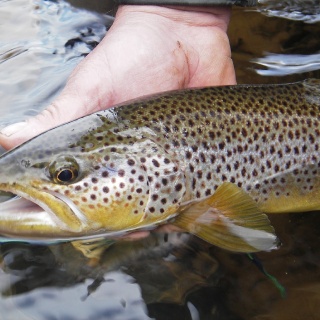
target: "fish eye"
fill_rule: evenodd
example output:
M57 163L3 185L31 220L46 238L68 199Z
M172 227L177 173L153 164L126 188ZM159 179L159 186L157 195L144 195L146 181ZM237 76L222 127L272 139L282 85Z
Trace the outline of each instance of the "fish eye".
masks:
M48 169L49 173L49 177L56 183L61 184L70 184L75 181L78 177L79 173L79 168L78 164L74 158L72 157L65 157L61 156L58 158L50 164Z
M71 168L65 168L58 172L57 171L56 178L59 182L68 182L73 181L77 173L76 170L72 170Z

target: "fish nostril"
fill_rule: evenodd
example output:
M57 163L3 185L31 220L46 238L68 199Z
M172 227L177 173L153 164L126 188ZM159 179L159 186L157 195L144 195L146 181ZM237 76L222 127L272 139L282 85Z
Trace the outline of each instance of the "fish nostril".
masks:
M28 168L30 165L30 160L28 160L22 159L20 162L21 166L25 167L23 168Z

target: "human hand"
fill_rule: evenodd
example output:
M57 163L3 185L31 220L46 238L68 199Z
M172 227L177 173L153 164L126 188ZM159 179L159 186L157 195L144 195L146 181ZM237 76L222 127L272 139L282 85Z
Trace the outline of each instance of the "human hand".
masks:
M192 87L235 84L235 76L228 39L226 32L230 16L230 9L226 7L196 8L149 6L131 6L127 5L119 7L114 23L100 44L79 64L70 77L65 88L57 99L46 109L36 116L28 119L24 122L12 125L2 130L0 134L0 144L5 148L9 149L53 127L91 113L107 108L124 101L140 96L162 91Z

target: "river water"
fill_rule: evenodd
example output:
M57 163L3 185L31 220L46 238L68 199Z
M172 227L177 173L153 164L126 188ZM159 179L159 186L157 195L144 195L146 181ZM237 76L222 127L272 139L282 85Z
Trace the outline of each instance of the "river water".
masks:
M86 259L69 244L59 244L50 246L32 245L24 243L3 243L0 247L0 320L36 320L137 319L274 320L320 319L320 212L313 213L278 215L270 218L282 243L281 249L268 253L258 253L256 264L246 255L227 252L186 234L154 235L139 241L117 243L106 250L100 263L91 266ZM56 1L20 0L0 1L0 93L1 97L0 120L1 127L35 114L42 109L58 94L70 73L79 61L95 47L112 23L112 17L105 14L114 12L113 3L89 0ZM264 1L255 9L234 8L229 34L238 83L276 83L301 80L310 77L320 78L320 1L271 1ZM261 272L261 265L268 274Z

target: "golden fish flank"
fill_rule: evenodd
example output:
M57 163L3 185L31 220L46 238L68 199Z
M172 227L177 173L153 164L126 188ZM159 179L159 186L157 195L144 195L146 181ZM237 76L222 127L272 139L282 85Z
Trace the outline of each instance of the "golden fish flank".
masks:
M5 169L1 172L0 189L13 192L39 204L46 212L13 216L0 212L0 233L13 237L66 238L88 237L95 235L113 235L117 233L152 228L159 224L170 222L212 243L231 250L247 252L272 249L276 244L277 240L267 218L262 212L282 212L307 211L320 209L320 160L319 154L320 80L309 80L299 83L279 85L235 86L192 89L165 93L145 98L82 118L49 131L0 157L0 167Z

